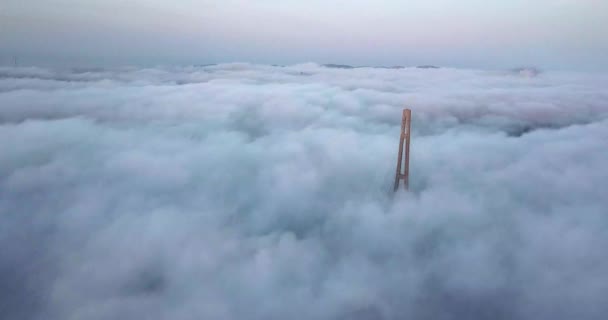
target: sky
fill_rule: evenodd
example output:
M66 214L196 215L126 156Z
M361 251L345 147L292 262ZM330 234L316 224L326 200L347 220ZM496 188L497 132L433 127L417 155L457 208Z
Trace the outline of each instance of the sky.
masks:
M12 56L16 56L25 64L111 65L192 64L243 62L274 64L291 64L304 62L337 63L360 65L406 65L433 64L457 67L493 68L526 66L578 70L608 70L608 32L608 0L493 0L406 0L313 0L307 1L285 0L225 0L219 1L101 0L4 0L0 5L0 57L3 64L12 64Z

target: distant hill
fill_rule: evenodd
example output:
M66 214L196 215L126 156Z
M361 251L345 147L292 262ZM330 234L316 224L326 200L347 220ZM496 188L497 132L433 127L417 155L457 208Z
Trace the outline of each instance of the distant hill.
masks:
M524 77L534 77L538 76L541 72L541 70L535 67L522 67L518 68L515 68L511 70L511 72Z
M348 69L365 68L386 69L404 69L407 67L398 65L396 66L356 66L341 64L324 64L323 66L328 68L343 69ZM439 68L439 67L428 65L429 66L423 65L425 66L418 66L417 68L431 69L432 68Z
M416 68L423 69L439 69L440 67L432 65L419 65L421 66L417 66Z
M348 65L340 64L324 64L323 66L328 68L343 69L352 69L356 68L356 67Z

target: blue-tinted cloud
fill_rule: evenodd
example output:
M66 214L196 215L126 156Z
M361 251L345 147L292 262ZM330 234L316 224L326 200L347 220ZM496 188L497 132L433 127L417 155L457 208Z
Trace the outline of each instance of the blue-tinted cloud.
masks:
M56 70L0 68L0 281L5 288L0 295L0 310L10 318L35 319L420 319L602 319L607 311L605 301L608 260L603 249L608 244L606 147L608 131L605 76L564 73L496 72L444 69L331 69L312 64L285 67L235 64L197 68ZM400 111L406 104L414 110L410 192L391 193L400 122Z

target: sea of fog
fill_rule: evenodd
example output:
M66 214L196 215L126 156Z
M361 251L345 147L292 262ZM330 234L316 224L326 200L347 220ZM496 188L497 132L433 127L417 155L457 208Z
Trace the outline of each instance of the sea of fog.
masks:
M227 64L191 67L87 69L0 68L0 319L138 319L213 320L334 319L338 320L423 319L607 319L608 310L608 74L403 68L332 68L315 64L280 66ZM402 108L412 108L411 190L392 193Z

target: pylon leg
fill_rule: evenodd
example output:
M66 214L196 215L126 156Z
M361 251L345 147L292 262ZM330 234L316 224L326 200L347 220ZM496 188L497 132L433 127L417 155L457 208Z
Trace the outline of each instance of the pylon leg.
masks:
M410 138L411 116L411 109L404 109L402 117L401 131L399 147L399 151L397 163L395 180L394 187L394 191L398 191L400 180L403 180L406 191L409 187L409 160Z

